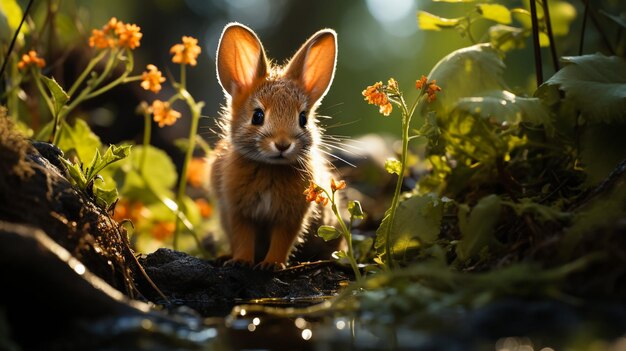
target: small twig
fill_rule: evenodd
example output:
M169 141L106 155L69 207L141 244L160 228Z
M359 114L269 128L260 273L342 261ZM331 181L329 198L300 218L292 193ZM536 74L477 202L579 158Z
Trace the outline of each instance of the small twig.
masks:
M532 32L534 52L535 63L536 73L536 78L537 86L540 86L543 82L542 62L541 57L539 38L538 15L537 13L536 0L531 0L530 3L531 12Z
M548 0L544 0L542 1L544 12L544 18L546 23L547 33L549 39L552 59L555 72L559 70L558 56L556 50L556 45L553 34L551 23L550 15L549 11Z
M0 70L0 79L2 79L6 66L7 63L14 47L16 40L21 30L23 24L28 14L32 4L35 0L29 0L29 2L25 10L21 21L13 37L8 50L5 56L5 59Z

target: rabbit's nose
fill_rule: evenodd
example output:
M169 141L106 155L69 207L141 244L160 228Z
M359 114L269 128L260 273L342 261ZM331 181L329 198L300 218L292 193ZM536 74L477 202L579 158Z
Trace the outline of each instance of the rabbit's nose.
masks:
M278 151L283 152L287 150L291 147L292 144L290 142L286 141L280 141L275 143L275 146Z

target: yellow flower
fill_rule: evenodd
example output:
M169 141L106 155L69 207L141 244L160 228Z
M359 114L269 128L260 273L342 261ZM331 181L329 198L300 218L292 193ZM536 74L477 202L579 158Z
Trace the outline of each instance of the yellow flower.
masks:
M338 190L342 190L346 188L346 182L342 180L338 181L340 182L335 182L335 181L332 177L331 180L331 190L334 192Z
M30 50L28 53L23 55L22 58L18 64L18 69L22 70L27 67L30 66L36 66L42 68L45 66L45 60L41 58L39 58L37 52L34 50Z
M176 44L171 47L170 53L174 55L171 62L182 64L188 64L194 67L197 63L197 57L201 52L201 48L197 44L198 40L192 37L188 36L182 36L182 44Z
M149 64L146 71L142 73L142 79L141 86L146 90L150 90L155 93L158 93L161 89L161 83L165 82L166 78L162 77L162 73L159 71L155 65Z
M121 21L119 21L114 17L112 17L107 24L103 26L101 30L95 29L92 30L92 34L89 39L89 46L100 49L116 47L134 49L140 45L140 40L143 35L140 31L140 27L134 24L126 24Z
M392 106L385 92L383 87L382 82L378 82L373 85L368 87L362 91L362 95L364 96L366 101L370 104L373 104L379 106L379 112L385 116L389 116L392 110ZM397 89L397 82L393 78L389 80L389 84L395 84Z
M398 84L396 80L394 78L390 78L388 81L388 89L396 91L398 90Z
M173 110L168 102L164 102L159 100L155 100L152 105L153 117L154 115L154 121L158 123L159 127L169 126L174 124L181 115L178 111Z

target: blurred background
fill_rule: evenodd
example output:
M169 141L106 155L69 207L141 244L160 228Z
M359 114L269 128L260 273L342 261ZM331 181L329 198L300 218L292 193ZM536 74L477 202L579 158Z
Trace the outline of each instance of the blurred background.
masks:
M214 122L224 98L215 74L215 54L218 40L224 26L231 21L238 21L251 27L260 37L270 57L281 63L288 59L307 38L321 28L334 28L339 34L338 65L334 82L318 113L333 118L321 120L327 128L327 133L355 138L366 133L398 133L400 125L399 116L382 117L373 106L368 106L361 95L362 90L373 83L395 77L410 101L415 96L414 82L423 74L428 74L436 62L452 51L473 44L454 30L434 31L419 31L416 12L423 10L449 18L463 16L476 6L471 3L446 3L427 0L301 1L275 0L65 0L61 1L34 1L33 20L41 26L47 11L55 11L58 33L46 33L52 37L48 48L41 48L45 55L57 58L45 74L55 76L59 80L75 78L92 54L86 43L92 28L99 28L112 17L140 26L143 34L140 48L135 50L136 60L135 72L140 73L148 63L156 64L168 77L178 77L177 66L171 63L170 46L181 41L181 36L188 35L199 39L202 50L198 65L189 71L188 88L195 98L206 103L200 128L201 135L210 142L215 141ZM143 120L134 110L141 100L165 99L173 93L168 83L157 96L132 84L125 85L83 106L89 123L105 144L141 138ZM529 94L535 89L531 46L529 40L525 49L510 51L505 61L510 68L505 74L513 92ZM572 35L557 37L558 55L577 55L584 1L571 0L562 10L576 16L570 27ZM180 165L180 158L168 141L186 136L189 124L188 112L182 104L178 106L184 117L172 127L153 130L153 142L171 153L176 164ZM605 51L596 29L591 21L587 26L585 53ZM617 13L624 8L621 0L594 1L594 7ZM480 21L472 28L475 36L479 41L486 28L494 22ZM547 47L544 51L545 77L552 75ZM528 7L528 1L505 1L507 7ZM27 0L19 3L25 8Z

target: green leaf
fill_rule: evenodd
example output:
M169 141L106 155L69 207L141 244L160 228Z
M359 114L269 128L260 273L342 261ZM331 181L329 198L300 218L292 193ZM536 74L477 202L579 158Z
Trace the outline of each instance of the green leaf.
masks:
M348 204L347 209L351 216L351 218L362 219L364 218L364 214L360 203L357 199L353 201L349 201Z
M93 191L95 198L96 204L100 207L104 209L108 209L118 198L118 192L116 188L107 189L94 184Z
M86 160L92 160L97 150L101 145L99 137L93 133L86 122L81 119L76 119L74 126L69 125L66 121L62 121L63 126L60 130L59 140L57 146L66 154L71 151L74 151L82 162L89 162Z
M505 52L514 49L524 48L526 45L527 34L529 32L525 29L498 24L489 27L488 31L490 42L493 47Z
M85 190L87 184L87 180L82 170L79 165L71 162L62 157L58 158L63 162L67 170L70 177L69 180L79 187L80 189Z
M61 110L65 105L65 103L69 100L69 96L57 82L54 78L49 78L45 76L41 75L40 78L46 85L51 94L52 99L54 107L53 115L58 115Z
M395 174L400 175L401 171L402 165L400 161L394 158L387 158L385 162L385 169L391 174Z
M420 30L427 30L440 31L441 29L452 28L456 27L462 18L455 18L453 19L445 18L423 11L419 11L417 15L417 19L419 26Z
M130 156L111 166L117 169L114 173L114 177L120 186L120 194L132 200L140 200L143 204L148 204L159 201L159 198L171 198L173 194L172 190L176 183L178 177L175 166L169 156L164 151L152 146L145 147L137 145L133 147L133 151ZM143 172L144 176L141 175L142 160L145 151L145 161L143 165Z
M348 256L346 252L342 250L340 250L332 253L332 257L336 259L340 259L347 258Z
M323 241L328 241L339 238L341 234L337 229L331 226L325 225L323 225L318 228L317 234L320 237L325 240Z
M4 41L8 43L12 38L12 37L19 26L23 16L23 12L21 8L16 0L0 0L0 27L2 35L0 36L0 40ZM21 33L28 33L28 26L26 21L22 28Z
M503 24L510 24L512 21L511 13L508 8L502 5L498 4L478 4L477 7L478 13L485 19L491 20Z
M576 107L590 123L610 123L618 121L622 122L626 121L626 60L616 56L607 56L597 53L597 54L569 57L562 57L563 67L537 90L536 95L541 97L549 94L548 90L550 86L558 86L565 94L565 101Z
M412 248L416 245L427 244L433 244L436 240L440 232L441 221L443 214L443 201L433 194L427 194L425 195L416 195L404 200L400 203L396 212L395 222L390 237L392 241L391 246L394 247L394 253L400 255L405 251ZM375 248L380 252L385 249L385 233L389 224L389 218L388 213L377 230L376 235Z
M501 123L512 124L517 124L523 121L545 126L549 134L553 134L554 132L550 115L546 107L539 98L526 98L517 96L512 93L505 90L485 92L482 96L466 97L459 99L452 110L461 111L475 115Z
M458 219L462 238L459 242L456 248L456 252L460 260L465 261L473 257L495 240L494 235L495 227L500 218L501 208L501 200L497 195L493 194L482 198L474 207L468 216L469 207L465 206L459 206Z
M428 75L430 80L435 80L442 89L433 104L439 116L446 116L459 98L465 97L478 96L484 91L501 90L506 89L502 74L505 66L497 52L488 44L479 44L456 50L439 61Z

